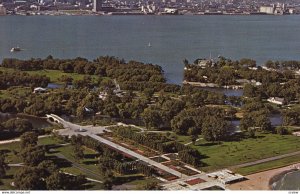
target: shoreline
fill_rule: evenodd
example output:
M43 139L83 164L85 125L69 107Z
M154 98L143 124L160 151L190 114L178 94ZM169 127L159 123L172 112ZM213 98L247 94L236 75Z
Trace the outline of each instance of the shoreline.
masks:
M213 13L203 13L181 14L151 14L123 12L112 12L112 14L108 14L90 13L89 10L73 10L65 12L65 10L59 10L61 11L54 12L48 11L50 12L44 11L46 12L33 12L28 15L26 15L26 12L21 12L16 14L12 14L0 15L0 17L2 16L194 16L198 17L205 16L248 16L272 16L276 17L281 16L293 16L295 15L299 16L300 14L285 14L281 15L271 14L264 14L256 13L252 14L246 13L227 13L223 14ZM74 13L71 11L76 11L80 12L81 11L83 13Z
M297 169L289 169L291 170L287 170L273 176L269 181L269 190L274 190L273 188L273 184L277 182L281 179L283 175L288 174L288 173L298 171Z
M229 185L227 188L230 190L273 190L272 188L272 184L280 179L282 175L292 171L296 171L295 166L300 166L300 162L293 164L283 167L273 169L244 176L248 179L247 180Z

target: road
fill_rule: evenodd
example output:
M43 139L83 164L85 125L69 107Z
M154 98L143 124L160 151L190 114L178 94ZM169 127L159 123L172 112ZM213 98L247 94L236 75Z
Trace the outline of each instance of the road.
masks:
M267 158L251 162L241 164L229 167L231 169L241 168L244 167L251 166L267 162L276 160L284 158L293 156L298 155L300 155L300 151L296 151L298 152L294 152L290 153L277 156Z
M96 179L101 179L101 178L100 174L99 174L92 170L85 168L84 168L79 164L69 159L62 154L60 153L54 155L58 156L57 157L68 161L73 164L72 165L72 166L78 169L83 172L87 175L91 177L98 178Z
M85 136L89 136L94 139L95 139L100 142L118 150L144 162L151 165L156 167L162 170L178 177L186 177L188 176L177 171L159 163L146 157L126 148L119 145L115 143L101 137L97 135L105 132L106 131L110 131L104 127L83 126L77 125L79 124L74 124L64 120L56 115L51 114L51 116L60 121L60 123L67 129L63 129L65 130L58 132L62 135L66 135L70 136L73 135L77 135L79 134ZM85 132L78 132L74 130L81 129L79 128L86 129L88 130Z
M17 139L7 140L0 141L0 145L3 144L7 144L20 141L20 138L15 138ZM42 138L49 137L52 135L41 135L43 136L39 136L38 138Z

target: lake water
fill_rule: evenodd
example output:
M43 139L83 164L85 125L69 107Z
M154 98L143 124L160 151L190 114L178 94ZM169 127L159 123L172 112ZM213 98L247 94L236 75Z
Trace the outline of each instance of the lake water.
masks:
M289 16L259 16L254 16L31 16L8 16L0 17L0 59L7 57L25 58L38 57L45 57L50 54L60 58L71 58L79 56L92 59L102 55L112 55L128 60L132 59L161 65L164 69L169 82L181 84L183 75L183 59L186 58L191 61L199 57L209 57L210 52L214 58L220 55L235 59L246 57L256 59L259 64L269 59L288 60L292 59L299 60L300 54L300 16L295 15ZM10 49L18 45L25 50L17 53L10 53ZM148 47L149 41L152 46Z
M294 172L290 172L283 175L277 182L273 183L273 189L276 190L300 190L300 171L292 171Z
M282 125L283 119L281 115L279 114L272 114L268 117L270 118L271 125L275 127L278 126ZM239 127L240 123L240 120L232 120L231 123L232 128L232 132L239 132L241 131Z
M46 118L40 118L32 116L26 115L17 115L13 114L3 113L0 112L0 122L4 122L12 118L20 118L27 119L32 124L35 129L39 129L44 128L51 126L51 125L47 120Z

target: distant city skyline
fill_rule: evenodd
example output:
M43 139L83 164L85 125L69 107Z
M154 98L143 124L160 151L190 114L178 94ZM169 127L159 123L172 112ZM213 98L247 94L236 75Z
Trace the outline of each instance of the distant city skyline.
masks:
M178 14L182 15L186 14L205 15L232 15L241 14L245 15L252 14L275 14L279 15L288 14L300 14L300 0L291 0L287 1L281 0L257 0L253 1L247 0L138 0L140 1L132 0L55 0L0 0L0 4L2 4L2 15L8 14L27 15L31 15L42 14L46 11L56 12L60 10L60 14L70 14L63 11L74 10L82 11L77 14L105 14L109 13L118 15L119 14L125 15L128 14L138 15L149 14ZM4 13L3 8L7 9Z

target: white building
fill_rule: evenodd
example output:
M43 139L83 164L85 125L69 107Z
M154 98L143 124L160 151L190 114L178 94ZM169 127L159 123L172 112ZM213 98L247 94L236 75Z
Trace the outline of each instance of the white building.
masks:
M34 89L33 93L43 93L47 92L47 89L40 87L38 87Z
M174 8L164 8L164 12L168 14L174 14L178 12L178 10Z
M2 15L6 15L6 8L2 5L0 5L0 17Z
M274 6L261 6L259 10L260 13L273 14L274 14L274 8L275 10Z
M284 104L284 98L275 97L271 97L267 99L267 101L275 104L282 105Z

